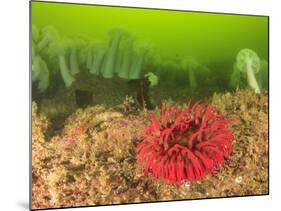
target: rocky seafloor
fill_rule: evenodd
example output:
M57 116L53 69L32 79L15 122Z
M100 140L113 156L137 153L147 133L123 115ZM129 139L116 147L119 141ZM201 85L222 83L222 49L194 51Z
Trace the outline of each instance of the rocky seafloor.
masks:
M207 100L220 113L224 113L228 118L236 121L231 127L236 138L233 144L234 150L219 169L215 173L200 181L178 185L166 183L160 180L153 180L150 175L145 176L142 168L136 161L136 154L135 149L138 142L135 137L150 120L146 110L132 111L125 105L113 107L107 107L103 105L98 105L76 110L67 117L61 128L52 129L55 127L49 116L44 115L35 102L32 103L32 209L56 207L67 207L141 202L220 197L268 194L268 93L258 95L248 90L238 91L221 94L215 94ZM157 107L154 112L160 112Z

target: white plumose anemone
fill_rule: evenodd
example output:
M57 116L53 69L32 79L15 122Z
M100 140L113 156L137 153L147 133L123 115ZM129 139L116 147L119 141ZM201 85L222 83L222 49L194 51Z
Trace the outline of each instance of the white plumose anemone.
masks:
M236 59L237 67L241 72L246 72L247 76L248 85L256 92L254 93L261 93L260 88L257 82L255 75L256 74L259 72L260 68L260 59L256 53L253 50L249 49L242 49L237 55Z

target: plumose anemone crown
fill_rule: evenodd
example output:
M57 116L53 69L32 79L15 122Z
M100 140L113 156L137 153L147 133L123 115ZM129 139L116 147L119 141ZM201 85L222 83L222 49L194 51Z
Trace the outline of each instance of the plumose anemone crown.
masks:
M246 73L247 75L247 80L250 88L251 87L256 93L260 93L260 88L257 82L255 75L256 74L259 72L260 68L260 59L257 54L253 50L249 49L242 49L237 55L237 59L236 57L237 63L237 68L242 72Z

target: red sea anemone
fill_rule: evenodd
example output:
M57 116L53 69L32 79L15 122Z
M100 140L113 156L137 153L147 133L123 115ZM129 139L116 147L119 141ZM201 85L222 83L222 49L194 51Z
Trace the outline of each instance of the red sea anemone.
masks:
M170 183L181 183L186 181L194 181L203 178L208 174L212 174L222 164L224 160L232 151L232 144L234 137L231 131L226 126L233 121L225 119L223 115L216 114L213 109L205 103L200 103L198 100L191 108L190 103L181 110L177 105L171 106L162 105L162 111L159 121L151 111L150 115L151 119L151 124L145 127L143 133L137 136L143 140L137 146L138 161L145 167L145 173L151 172L154 179L161 178Z

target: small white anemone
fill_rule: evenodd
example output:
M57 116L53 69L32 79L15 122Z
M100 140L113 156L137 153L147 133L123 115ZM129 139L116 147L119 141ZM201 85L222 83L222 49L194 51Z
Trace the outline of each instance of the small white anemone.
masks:
M86 42L86 38L80 35L73 35L69 37L72 42L69 42L69 55L69 67L71 75L74 76L78 74L81 71L80 66L82 62L80 60L80 54L82 50L83 49L85 48L87 44Z
M40 93L41 92L45 92L49 85L49 71L47 65L43 59L39 56L35 56L33 59L32 64L32 82L34 82L38 81L38 85L37 87Z
M259 86L261 90L268 90L268 85L269 69L268 62L266 60L262 59L260 63L260 70L258 74L257 75L257 79Z
M37 48L38 52L42 51L45 47L47 47L50 43L59 39L59 35L56 29L52 26L45 26L42 30L40 34L42 35L42 36L41 40L38 41Z
M62 78L66 86L66 87L70 87L73 83L75 80L75 79L71 74L69 67L69 54L71 43L72 41L69 39L65 39L55 42L53 42L50 46L48 50L49 55L54 58L58 58L60 71Z
M182 61L181 66L183 69L188 71L189 76L189 80L190 88L194 89L197 88L197 82L195 73L197 68L201 65L200 64L195 58L191 57L185 57Z
M122 78L123 79L130 79L129 75L130 73L130 68L132 64L132 62L134 55L133 46L135 38L130 36L128 36L125 41L126 43L126 45L124 47L122 57L119 59L122 60L118 63L120 63L118 73L118 77Z
M158 76L151 72L147 72L149 73L145 74L145 77L147 77L149 82L150 82L150 87L157 86L159 82L159 80Z
M256 74L260 71L260 59L257 54L257 53L250 49L242 49L237 55L236 60L237 68L242 72L247 74L247 78L248 84L256 93L260 93L260 88L257 82L255 75Z
M32 41L37 42L39 38L39 31L37 27L33 24L32 25Z
M92 74L99 75L100 72L101 74L101 71L103 64L106 52L106 43L99 41L97 41L91 45L93 45L93 51L92 64L89 72Z
M110 38L109 45L106 51L104 58L104 63L102 67L101 72L104 78L113 78L116 71L116 66L119 50L120 43L123 36L123 35L127 33L127 32L122 29L115 28L115 29L110 30L109 34Z
M137 79L141 78L141 74L142 68L145 58L146 55L148 51L149 50L145 48L141 48L141 50L140 48L136 54L135 52L135 56L132 63L130 70L129 78L132 79Z

